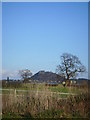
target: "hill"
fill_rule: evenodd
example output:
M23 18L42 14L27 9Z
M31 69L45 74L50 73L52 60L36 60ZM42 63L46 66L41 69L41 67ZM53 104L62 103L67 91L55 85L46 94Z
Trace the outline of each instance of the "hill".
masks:
M39 71L39 72L33 75L33 76L29 79L33 81L34 79L34 81L45 82L56 82L61 83L64 79L64 78L60 76L55 73L51 72Z

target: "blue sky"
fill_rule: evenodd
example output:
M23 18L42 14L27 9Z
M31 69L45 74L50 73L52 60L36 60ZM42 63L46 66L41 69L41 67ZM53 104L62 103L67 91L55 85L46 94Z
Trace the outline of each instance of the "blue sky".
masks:
M60 56L65 52L73 54L79 57L82 63L86 66L86 67L88 71L88 3L57 3L30 3L21 2L11 3L7 2L9 3L3 3L2 10L2 33L3 31L2 38L2 56L3 64L2 62L3 68L3 79L7 76L14 77L12 78L17 78L17 76L18 70L26 68L32 70L33 74L39 71L39 70L43 70L55 72L56 68L57 65L60 64ZM88 75L84 75L85 78Z

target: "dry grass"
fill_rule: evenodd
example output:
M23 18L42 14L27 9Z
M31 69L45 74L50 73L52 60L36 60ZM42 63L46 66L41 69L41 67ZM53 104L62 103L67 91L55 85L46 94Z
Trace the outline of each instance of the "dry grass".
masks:
M32 118L38 117L42 117L40 118L47 117L58 118L62 118L66 117L66 118L78 117L82 117L84 118L88 116L88 111L87 102L88 104L87 94L81 94L77 96L70 96L66 99L60 99L60 97L58 97L58 95L51 92L50 91L47 87L43 88L43 92L38 92L38 88L36 92L26 92L26 94L16 95L18 94L12 94L12 92L6 95L4 93L2 96L3 107L2 105L3 111L3 117L8 113L13 114L17 114L17 116L24 117L34 117Z

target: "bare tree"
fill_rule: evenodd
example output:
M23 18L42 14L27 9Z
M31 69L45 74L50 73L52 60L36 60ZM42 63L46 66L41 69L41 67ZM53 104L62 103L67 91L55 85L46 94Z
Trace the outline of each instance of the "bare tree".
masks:
M81 62L77 56L67 53L63 53L61 57L61 65L58 65L56 71L58 74L66 78L67 84L69 84L69 79L72 78L77 77L79 73L82 73L86 71L86 68L85 67Z
M19 73L21 77L24 81L25 83L28 79L29 78L32 76L32 72L31 71L27 69L22 69L24 70L19 70Z

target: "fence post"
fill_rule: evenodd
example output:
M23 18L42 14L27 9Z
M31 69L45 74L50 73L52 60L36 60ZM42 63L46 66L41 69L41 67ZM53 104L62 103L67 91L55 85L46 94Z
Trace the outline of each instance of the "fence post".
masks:
M15 94L15 98L16 96L16 88L14 92Z

